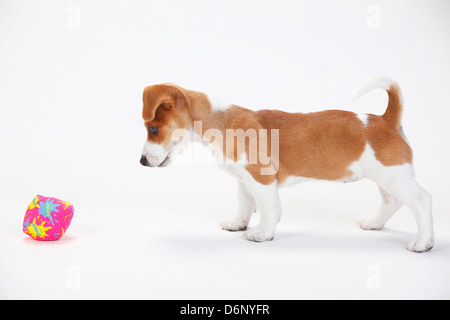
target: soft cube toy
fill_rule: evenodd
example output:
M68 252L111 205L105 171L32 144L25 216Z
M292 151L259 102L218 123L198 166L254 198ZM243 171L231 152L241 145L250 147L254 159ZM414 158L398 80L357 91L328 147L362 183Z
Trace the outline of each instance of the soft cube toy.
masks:
M23 226L23 231L35 240L52 241L60 239L67 230L71 222L74 212L74 208L71 203L59 200L59 199L37 195L29 205L26 211Z

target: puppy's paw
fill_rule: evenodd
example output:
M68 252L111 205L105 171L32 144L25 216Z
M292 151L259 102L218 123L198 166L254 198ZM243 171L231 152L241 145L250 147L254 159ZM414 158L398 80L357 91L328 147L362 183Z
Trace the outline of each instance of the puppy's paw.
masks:
M271 228L263 228L258 226L247 230L244 234L244 238L251 241L260 242L273 240L274 236L274 230L273 232Z
M434 240L432 239L418 239L420 240L415 240L410 242L407 247L408 250L412 252L421 253L419 252L424 252L428 251L432 249L434 245Z
M362 220L357 222L357 224L361 229L366 230L379 230L383 229L384 225L385 224L376 223L378 222L371 220L373 219L365 219L367 220Z
M220 226L223 230L232 231L242 231L247 229L248 221L249 220L239 219L235 219L231 220L227 220L221 223L220 222Z

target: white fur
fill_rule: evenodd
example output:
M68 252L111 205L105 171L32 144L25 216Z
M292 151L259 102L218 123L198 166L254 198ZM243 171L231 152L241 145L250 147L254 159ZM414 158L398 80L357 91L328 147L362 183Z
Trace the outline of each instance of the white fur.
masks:
M169 152L169 151L164 148L161 144L154 143L150 143L147 139L143 147L142 156L145 156L150 166L157 166L163 162L166 158Z
M232 219L224 221L220 225L224 230L235 231L245 230L247 227L252 213L256 212L257 206L256 202L254 198L245 185L243 181L237 181L238 189L238 211L236 216Z
M239 207L237 216L233 219L221 223L221 228L233 231L246 229L252 213L258 209L260 213L260 219L259 223L256 227L249 229L244 233L244 237L249 240L258 242L263 241L272 240L275 234L276 223L280 220L281 213L281 209L276 181L269 185L264 185L256 181L245 168L245 165L239 164L230 164L226 165L222 165L221 168L236 178L238 182L238 205Z
M208 99L212 107L213 111L223 111L227 109L231 106L231 104L224 101L216 97L215 97L208 95Z
M368 143L360 159L354 166L356 170L361 170L363 176L375 182L379 187L383 200L381 208L377 213L359 224L362 229L381 229L384 225L402 205L406 205L412 212L418 226L418 231L417 238L408 245L408 250L418 252L426 251L432 248L434 244L434 236L431 207L431 195L415 182L413 168L411 164L406 164L394 166L385 166L376 159L374 151Z
M288 187L289 187L300 183L312 181L316 181L318 180L313 178L309 178L298 176L289 176L286 180L281 183L278 184L278 187L283 187L281 188Z
M367 127L368 123L368 115L366 114L357 114L357 117L362 123L363 121L364 127Z
M370 91L379 88L383 89L387 91L393 86L397 86L399 95L402 103L403 103L402 96L398 84L394 80L387 77L375 77L368 80L358 85L354 90L351 95L350 101L352 102L358 99Z

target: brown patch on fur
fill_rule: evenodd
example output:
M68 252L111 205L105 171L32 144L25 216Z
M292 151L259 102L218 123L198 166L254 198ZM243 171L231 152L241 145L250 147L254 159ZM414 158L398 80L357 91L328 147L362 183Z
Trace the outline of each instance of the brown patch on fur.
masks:
M351 163L359 159L365 148L365 137L364 126L354 113L345 111L333 110L305 114L299 113L294 114L278 111L263 110L256 113L258 117L265 127L279 129L280 141L280 165L277 177L280 184L289 176L300 176L318 179L333 180L343 179L353 174L347 169Z
M398 128L393 126L387 121L386 121L384 116L368 115L369 122L367 128L367 139L374 151L376 157L383 165L388 166L400 165L406 163L412 163L412 151L409 145L407 144Z
M387 90L388 96L388 104L387 108L385 112L381 117L389 124L394 127L398 128L399 127L402 114L403 110L401 92L398 84L394 84Z
M385 112L382 116L368 115L367 139L369 143L374 150L376 158L384 165L387 166L400 165L406 163L412 163L412 150L403 137L401 131L400 122L403 109L401 92L398 84L393 84L387 91L389 98L388 106Z

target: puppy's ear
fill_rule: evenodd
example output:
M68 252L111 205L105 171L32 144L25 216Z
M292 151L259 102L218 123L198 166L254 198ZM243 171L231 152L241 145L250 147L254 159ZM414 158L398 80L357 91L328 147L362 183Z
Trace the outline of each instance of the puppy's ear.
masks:
M173 108L173 103L169 102L163 102L155 109L160 108L162 108L166 110L169 110Z
M168 110L177 108L184 108L186 105L186 100L184 94L177 88L173 86L167 85L156 85L144 88L143 99L143 112L142 114L144 121L152 121L155 117L156 111L159 107Z

